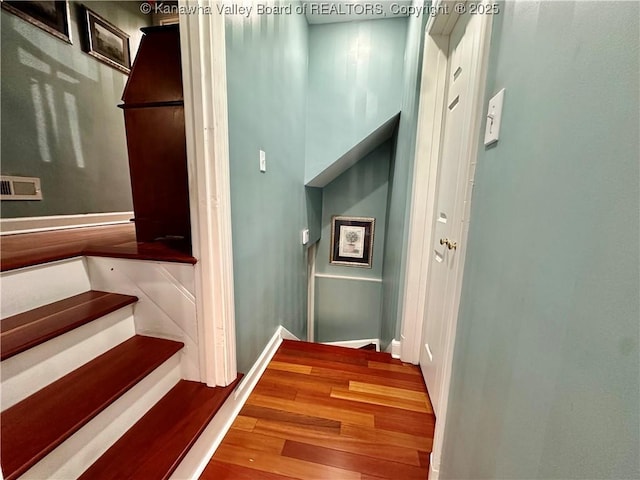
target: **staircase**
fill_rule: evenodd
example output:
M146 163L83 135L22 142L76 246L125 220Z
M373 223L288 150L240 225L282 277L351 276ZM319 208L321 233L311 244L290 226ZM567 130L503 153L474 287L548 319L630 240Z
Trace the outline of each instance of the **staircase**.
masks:
M169 478L221 406L234 389L238 381L227 387L210 388L199 382L184 380L181 364L184 354L184 342L142 334L136 327L135 314L139 300L137 296L91 289L91 280L83 266L84 258L2 273L3 316L0 326L0 353L2 372L2 389L0 422L2 475L7 480L19 478L154 479Z

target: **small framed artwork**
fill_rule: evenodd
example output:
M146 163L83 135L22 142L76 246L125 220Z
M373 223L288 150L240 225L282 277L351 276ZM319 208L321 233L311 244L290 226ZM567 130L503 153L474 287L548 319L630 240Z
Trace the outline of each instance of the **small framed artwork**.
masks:
M129 37L126 33L115 26L99 15L85 7L83 16L85 35L85 43L84 48L87 53L100 61L117 69L126 74L130 73L131 62L130 58Z
M69 8L68 1L12 1L2 0L2 8L64 41L70 44L72 43L70 29Z
M332 216L330 264L369 268L372 268L373 243L374 237L375 218L362 217Z

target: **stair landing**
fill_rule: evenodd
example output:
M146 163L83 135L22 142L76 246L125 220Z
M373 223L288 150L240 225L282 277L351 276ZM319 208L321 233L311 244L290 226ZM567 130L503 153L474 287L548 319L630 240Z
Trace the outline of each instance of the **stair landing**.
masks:
M0 236L0 270L5 271L85 255L140 259L195 264L196 260L193 256L182 251L179 246L173 246L158 242L148 243L137 243L134 223L124 224L77 228Z
M393 359L385 353L284 340L235 421L200 478L215 480L314 478L357 479L427 479L435 422L435 418L419 367Z

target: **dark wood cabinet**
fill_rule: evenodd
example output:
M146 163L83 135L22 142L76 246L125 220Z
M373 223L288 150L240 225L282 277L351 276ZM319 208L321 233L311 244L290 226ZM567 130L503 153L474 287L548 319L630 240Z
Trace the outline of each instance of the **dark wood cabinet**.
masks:
M177 25L143 28L143 37L122 98L124 103L120 106L124 111L137 241L142 242L165 241L191 254L190 215L185 131L179 31Z

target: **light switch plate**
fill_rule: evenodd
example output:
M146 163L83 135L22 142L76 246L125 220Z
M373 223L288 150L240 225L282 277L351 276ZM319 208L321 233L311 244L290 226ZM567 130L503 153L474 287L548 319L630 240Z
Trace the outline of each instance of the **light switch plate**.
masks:
M309 229L304 229L302 232L302 244L305 245L309 242Z
M261 150L259 152L259 162L260 171L262 172L266 172L266 155L265 151Z
M498 141L499 137L505 90L504 88L498 92L489 102L486 121L484 144L486 146L490 145Z

